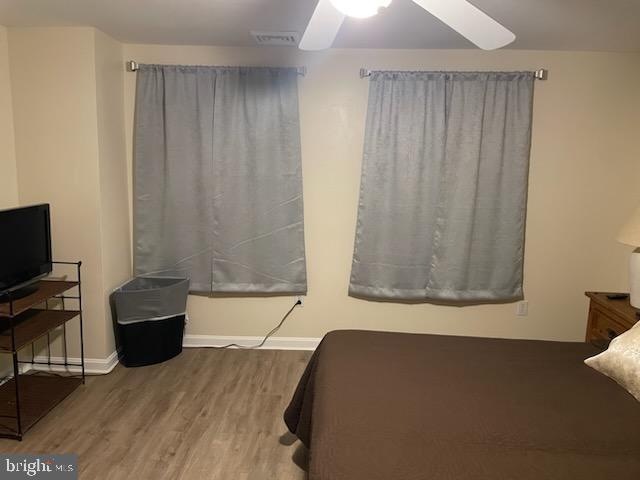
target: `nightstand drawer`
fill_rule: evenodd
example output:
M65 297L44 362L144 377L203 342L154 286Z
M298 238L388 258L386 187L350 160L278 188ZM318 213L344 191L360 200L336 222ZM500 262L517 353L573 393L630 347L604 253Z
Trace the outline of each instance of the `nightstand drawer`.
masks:
M591 329L590 333L592 338L599 338L607 340L611 340L621 334L628 330L628 328L618 323L596 307L591 309L590 313L591 317L590 321Z
M621 297L620 293L613 294L605 292L585 292L586 296L590 298L590 302L589 315L586 334L586 341L592 343L603 344L605 349L610 340L627 331L635 325L640 317L640 310L633 307L630 303L629 296L616 299L611 297Z

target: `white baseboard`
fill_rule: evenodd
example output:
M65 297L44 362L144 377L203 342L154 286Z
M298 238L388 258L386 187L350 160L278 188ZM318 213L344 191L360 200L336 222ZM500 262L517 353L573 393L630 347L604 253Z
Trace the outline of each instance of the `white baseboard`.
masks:
M250 346L260 344L264 337L246 336L232 336L198 335L188 334L184 336L183 347L188 348L221 347L230 344L236 344ZM270 337L260 349L269 350L315 350L319 344L321 340L320 338L306 337Z
M249 346L258 345L264 337L248 336L234 336L194 335L188 334L184 336L183 347L192 348L221 347L230 344L236 344ZM322 338L304 337L270 337L260 349L267 350L305 350L312 351L316 349ZM106 359L94 358L85 358L85 374L109 374L118 363L118 354L115 350ZM74 366L66 367L58 365L48 365L25 363L20 363L20 372L24 373L30 370L58 372L67 372L80 373L82 368ZM5 369L0 369L0 378L12 376L13 370L8 362ZM64 361L63 357L51 356L51 362L60 363ZM47 362L48 356L36 356L35 360L39 362ZM69 357L68 362L80 364L80 358Z
M90 374L106 374L111 372L118 363L118 353L115 351L105 359L93 358L85 358L85 373ZM34 370L39 371L66 372L81 373L81 367L75 366L68 367L57 365L47 365L24 363L21 368L22 371ZM48 356L36 356L34 361L41 362L47 362ZM51 357L51 362L60 363L64 362L64 357ZM68 362L76 364L80 364L80 358L75 358L69 357Z

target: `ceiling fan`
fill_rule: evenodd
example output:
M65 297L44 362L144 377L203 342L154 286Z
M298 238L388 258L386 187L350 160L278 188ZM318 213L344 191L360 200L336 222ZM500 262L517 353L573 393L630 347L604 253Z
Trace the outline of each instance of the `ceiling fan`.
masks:
M423 8L480 48L486 50L491 50L503 47L515 40L516 35L466 0L412 0ZM319 0L313 15L300 41L299 48L303 50L321 50L330 48L340 28L346 17L366 18L377 14L380 9L388 7L392 0Z

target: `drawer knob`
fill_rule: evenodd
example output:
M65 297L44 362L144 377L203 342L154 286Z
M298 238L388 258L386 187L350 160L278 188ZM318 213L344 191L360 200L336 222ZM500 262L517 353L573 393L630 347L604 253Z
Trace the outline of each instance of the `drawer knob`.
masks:
M610 339L612 340L618 336L617 332L609 328L606 331L607 334L609 338Z

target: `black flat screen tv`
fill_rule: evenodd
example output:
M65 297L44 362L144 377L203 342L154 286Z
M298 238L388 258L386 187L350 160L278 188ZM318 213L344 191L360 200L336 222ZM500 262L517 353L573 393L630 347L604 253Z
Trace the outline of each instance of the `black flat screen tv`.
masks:
M18 290L28 286L52 271L52 260L50 214L49 204L38 205L0 211L0 294Z

